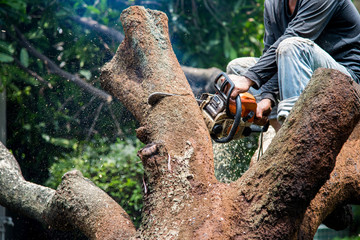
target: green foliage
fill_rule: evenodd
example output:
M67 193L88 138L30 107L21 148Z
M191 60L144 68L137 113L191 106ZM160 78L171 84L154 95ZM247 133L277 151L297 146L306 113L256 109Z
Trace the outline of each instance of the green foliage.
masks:
M352 236L350 237L341 238L337 237L333 238L333 240L360 240L360 236Z
M169 20L172 32L171 34L174 44L174 48L183 64L199 67L210 67L215 66L224 69L229 61L235 58L243 56L260 56L262 52L263 46L262 42L264 30L263 21L263 0L234 0L226 1L225 5L223 1L211 1L196 0L183 2L179 5L179 1L169 1Z
M7 145L11 149L22 167L25 178L36 183L42 183L47 177L47 167L59 156L64 152L70 152L77 149L78 142L85 141L95 134L108 137L112 142L118 137L130 136L134 140L134 130L135 122L130 114L116 101L111 106L105 105L94 125L94 129L90 132L100 102L66 79L50 73L49 69L46 64L32 55L18 42L13 39L17 39L14 27L16 26L34 47L53 61L64 70L77 75L99 87L98 77L100 68L111 56L104 46L104 42L95 34L72 22L62 1L48 1L38 0L30 1L20 0L14 1L0 1L0 6L2 31L0 35L0 74L1 88L6 88L8 111L7 119L8 125L8 136ZM36 73L53 87L49 88L47 83L42 83L23 69L19 67L19 63L30 70ZM117 43L106 45L115 50ZM114 117L119 122L120 130L114 123ZM3 6L9 9L5 12L1 12ZM17 7L10 7L15 3Z
M97 141L93 141L89 144L80 147L75 151L56 158L56 162L50 167L50 176L46 183L48 187L56 188L60 182L63 174L73 169L76 169L82 172L84 176L88 178L92 181L99 187L106 192L125 209L130 216L134 219L135 225L139 224L141 219L142 199L142 192L141 183L143 174L143 170L140 159L136 155L142 144L137 140L133 142L129 140L123 141L118 139L115 143L109 144L104 138Z
M20 61L23 66L28 67L29 65L29 56L27 50L24 48L22 48L20 52Z
M0 62L3 62L8 63L13 61L13 57L9 55L4 53L0 53Z
M4 63L8 63L13 62L13 58L12 55L14 52L15 51L11 44L4 41L0 41L0 62Z
M15 19L23 21L26 17L26 5L27 7L26 1L22 0L0 0L0 21L0 25L5 23L4 19L1 16L5 16L5 15L10 19L8 20L13 20Z

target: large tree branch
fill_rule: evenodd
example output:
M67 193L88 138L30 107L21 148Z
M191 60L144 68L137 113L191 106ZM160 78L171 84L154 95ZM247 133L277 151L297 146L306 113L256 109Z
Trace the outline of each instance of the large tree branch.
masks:
M57 228L62 228L68 225L78 229L91 239L128 239L135 234L135 227L127 214L113 199L87 179L83 177L79 171L74 170L65 174L52 200L48 206L45 217L48 223Z
M157 234L163 238L175 238L184 230L189 238L192 228L186 229L180 226L188 225L185 219L194 200L193 194L199 195L203 193L216 182L214 175L213 158L211 148L211 140L194 96L172 49L168 34L166 15L158 11L146 10L142 7L131 7L123 11L121 19L125 33L125 37L112 60L102 69L101 80L103 87L117 97L133 114L141 124L138 133L142 140L151 144L144 148L139 154L143 162L146 174L146 183L149 190L144 197L144 216L140 233L144 239L150 239ZM156 92L162 92L173 94L149 105L148 100L149 96Z
M34 48L22 34L20 30L16 27L14 26L16 33L18 37L16 40L24 47L27 49L30 54L39 59L43 61L47 66L51 72L71 81L77 85L82 89L95 96L107 102L111 102L112 100L112 96L101 90L95 87L83 80L79 77L63 70L59 67L50 59L44 55Z
M217 183L213 176L212 156L207 155L211 150L210 139L200 113L172 51L167 30L166 19L161 13L138 7L131 7L123 12L121 18L125 33L125 38L113 59L102 70L101 81L104 87L121 100L140 122L142 127L137 131L145 143L151 143L139 153L144 165L150 192L145 196L144 219L140 234L143 238L160 235L165 238L173 234L179 238L199 238L205 235L220 239L220 232L227 232L229 238L240 239L262 238L275 239L292 239L300 227L302 217L311 200L328 178L334 166L336 156L360 117L359 87L346 76L337 71L319 70L295 106L292 113L261 160L252 166L240 180L230 185ZM147 99L153 92L164 92L169 95L149 104ZM184 219L191 219L191 225L184 223ZM171 210L164 214L163 208ZM155 229L168 229L160 232Z
M44 223L43 214L47 207L47 203L51 200L55 193L55 191L51 189L28 182L23 177L20 168L17 162L10 152L6 148L0 141L0 204L6 207L17 211L25 215Z
M70 172L64 175L62 182L56 191L52 189L28 182L23 177L19 166L16 160L0 141L0 204L8 208L35 219L46 225L60 229L65 229L74 228L78 229L91 239L128 239L135 234L135 228L126 212L110 197L77 171Z
M241 228L253 233L251 237L292 239L301 223L300 219L304 214L310 202L328 178L335 164L335 159L341 148L359 119L360 115L359 86L348 77L338 71L322 69L315 72L312 79L294 107L291 114L274 139L266 152L259 162L254 164L234 185L239 188L240 194L239 199L245 199L248 205L246 213L251 221L241 224ZM256 218L252 219L255 214Z
M216 181L214 174L211 141L201 113L183 73L171 48L165 15L157 11L146 10L142 7L131 7L123 12L121 18L126 36L114 57L102 70L101 81L105 89L110 90L131 111L141 124L138 134L148 145L139 152L146 174L145 179L148 189L144 197L143 222L135 237L143 239L290 239L296 237L306 210L312 200L328 178L335 164L335 159L360 117L359 86L346 76L335 70L318 70L293 109L291 114L261 159L250 168L238 181L231 184L222 184ZM103 216L111 213L100 202L109 203L104 198L100 201L92 193L99 190L86 185L86 182L78 172L73 172L66 175L49 205L49 212L45 211L46 219L64 219L82 230L92 238L103 237L102 232L95 226L108 226L108 219ZM122 216L121 207L112 207L120 210L114 219L119 218L120 224L127 226L127 218ZM148 97L155 92L167 93L155 101L148 102ZM125 232L120 231L115 234L124 234L125 238L132 236L135 230L131 225ZM353 186L354 192L358 187L357 181Z
M307 239L315 234L318 225L320 225L326 218L330 214L337 208L347 204L360 204L360 177L359 173L360 159L360 122L356 127L343 147L337 158L336 165L330 176L330 179L322 187L316 197L312 200L310 205L305 214L299 235L305 239Z
M183 149L187 147L190 140L193 145L196 139L198 144L197 148L211 147L211 142L199 108L173 51L169 40L166 15L157 11L146 10L142 7L131 7L123 11L121 19L126 36L112 60L102 69L101 80L104 89L112 92L134 115L142 125L142 132L146 132L148 142L162 143L166 149L171 149L170 156L183 155ZM213 161L199 162L194 159L190 164L201 165L201 170L195 176L213 181ZM152 106L148 102L148 97L155 92L165 92L173 95L162 99ZM171 115L164 115L164 108L172 111ZM204 154L205 159L213 155ZM167 170L167 161L165 161L165 166Z

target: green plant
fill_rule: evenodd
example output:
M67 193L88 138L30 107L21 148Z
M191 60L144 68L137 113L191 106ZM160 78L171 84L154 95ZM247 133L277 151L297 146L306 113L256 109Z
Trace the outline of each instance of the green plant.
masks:
M107 193L124 208L130 216L134 218L134 222L137 226L141 221L142 198L142 189L141 185L143 173L142 165L137 156L137 152L142 145L139 140L132 141L128 140L123 141L118 139L115 143L109 144L106 139L99 139L84 146L79 146L79 150L72 153L66 154L61 158L57 158L55 162L50 168L50 176L46 183L48 187L56 188L61 181L62 175L68 171L75 169L81 171L83 175L91 180L99 187Z
M360 240L360 236L352 236L353 237L338 238L340 237L333 238L333 240Z

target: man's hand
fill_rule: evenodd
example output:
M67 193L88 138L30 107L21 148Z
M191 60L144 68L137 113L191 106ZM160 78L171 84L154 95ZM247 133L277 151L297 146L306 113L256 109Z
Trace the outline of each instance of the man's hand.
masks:
M234 83L235 85L234 89L232 92L230 97L233 99L234 99L241 93L247 92L249 89L254 83L253 81L246 77L242 76L234 75L235 74L230 74L229 77Z
M270 114L272 109L271 106L271 100L269 99L262 99L257 105L256 113L256 117L255 118L254 123L261 126L265 125L268 120L268 118L267 118Z

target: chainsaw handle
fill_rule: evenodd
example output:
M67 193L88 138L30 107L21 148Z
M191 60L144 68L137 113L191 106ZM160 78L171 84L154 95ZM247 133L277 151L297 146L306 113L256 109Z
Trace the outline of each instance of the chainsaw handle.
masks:
M214 134L212 137L215 142L220 143L226 143L232 140L234 136L241 121L241 112L242 114L241 101L240 96L237 96L235 100L236 102L236 112L234 120L234 122L228 135L225 137L218 139Z
M226 114L231 117L234 117L234 122L228 135L225 137L218 139L215 135L213 136L212 137L215 142L222 143L226 143L232 140L236 132L241 121L242 109L242 107L240 95L237 96L235 100L236 106L236 111L235 115L230 112L230 98L231 94L235 87L235 85L233 82L226 73L222 72L216 78L214 84L214 86L217 91L224 100L226 100ZM224 81L222 83L220 89L217 83L221 77L224 77ZM225 92L225 89L229 83L230 87L231 88L227 89L227 95Z
M261 127L262 126L254 125L254 124L250 126L251 132L255 132L259 133L263 132L267 132L267 131L269 127L270 123L268 120L265 125Z
M226 99L226 114L231 117L235 117L236 113L235 115L230 112L230 107L229 109L230 103L230 98L231 94L235 87L235 85L233 82L226 73L222 72L216 77L214 84L214 86L218 93L219 93L222 95L223 99ZM222 83L220 89L217 83L221 77L224 77L224 81ZM240 100L240 104L238 104L236 101L236 108L237 110L239 105L240 107L241 110L241 98ZM227 89L227 94L225 93L225 89L228 84L231 86L229 87L231 88Z

